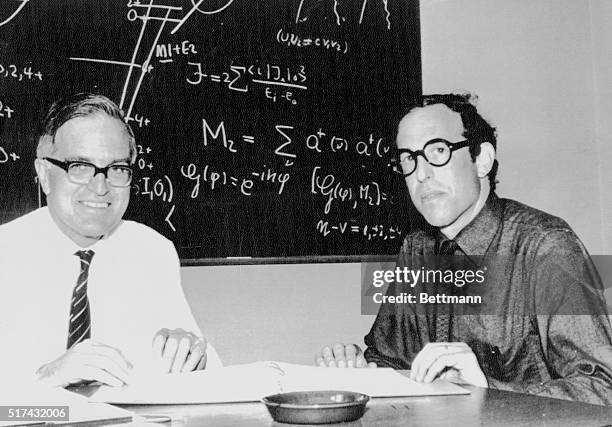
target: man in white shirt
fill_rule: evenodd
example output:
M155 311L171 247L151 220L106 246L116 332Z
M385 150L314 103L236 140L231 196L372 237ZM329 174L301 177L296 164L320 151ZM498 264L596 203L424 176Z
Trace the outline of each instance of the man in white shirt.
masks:
M139 223L121 220L129 203L132 164L137 156L134 136L121 111L112 101L100 95L78 94L55 103L48 112L38 146L35 168L48 205L0 227L0 334L10 361L1 365L20 374L35 374L38 379L52 386L65 386L86 381L94 381L117 386L128 383L138 368L168 372L183 372L221 365L218 355L206 342L192 315L181 288L178 256L171 242L153 230Z

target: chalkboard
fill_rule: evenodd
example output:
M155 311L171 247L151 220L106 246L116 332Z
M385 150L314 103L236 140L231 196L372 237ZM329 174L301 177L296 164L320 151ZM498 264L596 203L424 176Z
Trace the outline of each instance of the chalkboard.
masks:
M102 93L120 104L135 132L139 151L128 218L146 223L173 240L182 259L238 257L276 257L396 254L413 216L402 180L392 174L390 161L397 115L421 90L420 45L418 0L41 0L5 0L0 7L0 222L6 222L44 204L36 184L33 163L40 119L52 101L69 94L86 91Z

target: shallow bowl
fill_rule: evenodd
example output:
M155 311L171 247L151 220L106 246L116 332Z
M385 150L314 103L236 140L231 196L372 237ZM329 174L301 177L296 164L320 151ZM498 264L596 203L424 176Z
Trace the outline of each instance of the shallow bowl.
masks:
M329 390L330 391L312 391L283 393L267 396L262 399L273 419L277 422L299 424L323 424L353 421L359 419L364 413L366 405L370 398L366 395L354 392Z

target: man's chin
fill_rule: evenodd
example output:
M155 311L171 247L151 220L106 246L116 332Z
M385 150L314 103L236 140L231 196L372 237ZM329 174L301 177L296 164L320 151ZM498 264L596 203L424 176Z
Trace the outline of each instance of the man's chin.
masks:
M82 228L80 231L81 235L89 239L98 240L112 233L118 224L103 224L105 225L100 225L89 227Z
M421 214L430 225L435 227L442 228L452 223L447 214L443 209L435 209L437 210L426 211L422 211Z
M432 220L425 218L428 224L434 227L441 228L443 228L449 225L448 221L440 220Z

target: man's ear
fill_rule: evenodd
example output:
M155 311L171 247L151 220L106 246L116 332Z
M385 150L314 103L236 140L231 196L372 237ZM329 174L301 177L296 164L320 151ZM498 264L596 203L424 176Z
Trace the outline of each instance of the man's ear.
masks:
M35 161L35 167L37 174L39 183L41 186L45 194L48 195L50 190L48 171L48 166L44 160L37 158Z
M493 166L495 159L495 150L492 144L488 142L480 143L480 154L476 158L476 164L479 178L485 178L491 170Z

